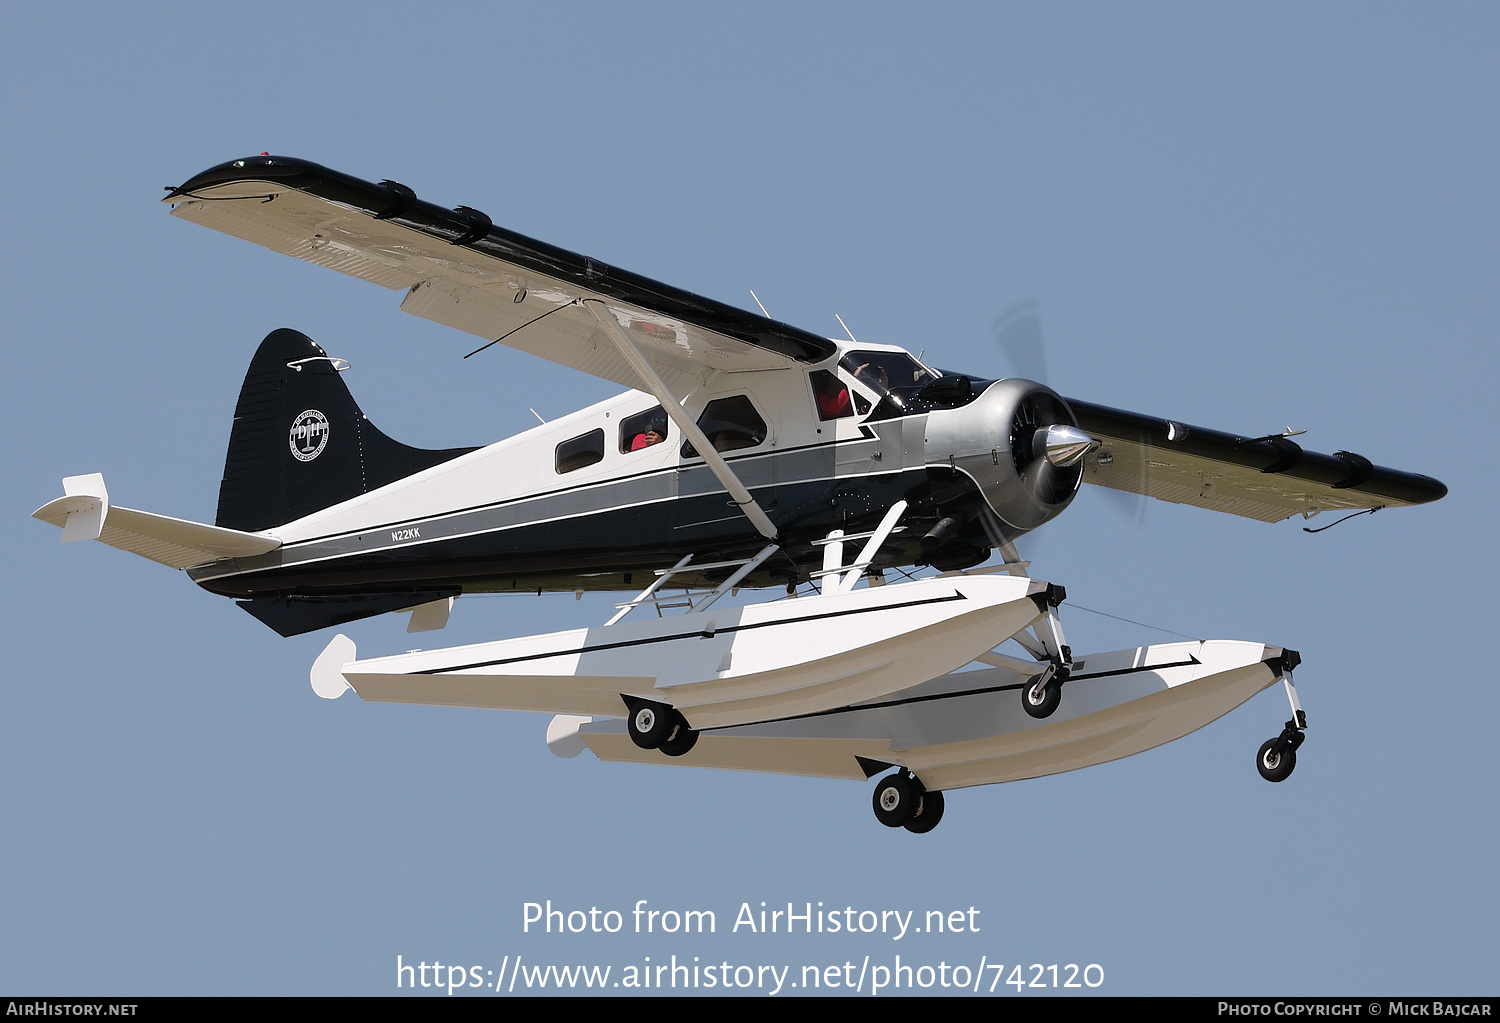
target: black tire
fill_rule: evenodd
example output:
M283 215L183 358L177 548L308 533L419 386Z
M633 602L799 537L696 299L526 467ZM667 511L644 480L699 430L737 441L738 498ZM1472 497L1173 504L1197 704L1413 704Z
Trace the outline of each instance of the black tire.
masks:
M1271 782L1281 782L1293 773L1296 763L1295 750L1288 746L1278 754L1273 754L1272 750L1279 740L1273 739L1264 743L1259 749L1256 760L1257 769L1262 777Z
M630 708L628 719L628 731L633 742L639 747L646 749L657 749L670 732L673 721L673 710L663 705L645 701L639 701Z
M874 812L878 820L887 827L896 828L902 827L916 816L922 800L923 790L920 784L906 775L905 770L881 779L875 788L872 801Z
M1050 682L1038 693L1034 683L1028 683L1021 691L1023 709L1033 718L1041 719L1049 717L1058 707L1061 697L1061 687L1054 682Z
M667 736L661 741L659 748L662 753L671 757L681 757L692 749L696 743L699 733L690 728L686 720L680 712L674 710L668 715L672 721Z
M944 811L945 800L942 791L926 791L921 798L916 816L905 823L904 827L909 831L918 834L924 834L933 830L941 821Z

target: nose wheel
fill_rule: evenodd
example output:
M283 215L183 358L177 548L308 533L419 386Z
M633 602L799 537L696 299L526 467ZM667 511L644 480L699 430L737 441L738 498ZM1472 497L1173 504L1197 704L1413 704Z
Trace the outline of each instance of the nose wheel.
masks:
M1061 685L1069 678L1070 670L1065 664L1052 663L1023 690L1022 705L1027 714L1034 718L1042 719L1050 716L1058 708L1061 698Z
M1295 749L1285 748L1278 751L1279 740L1273 739L1263 744L1257 754L1257 768L1261 776L1271 782L1279 782L1290 776L1295 767L1296 760Z
M1057 710L1061 699L1061 687L1069 679L1073 665L1071 650L1066 642L1057 608L1067 595L1062 587L1049 585L1046 595L1036 598L1045 601L1043 617L1031 626L1036 638L1032 641L1023 634L1013 637L1037 657L1050 663L1022 689L1022 707L1028 715L1037 719L1047 718Z
M1256 766L1259 773L1266 780L1275 783L1283 781L1293 773L1296 763L1296 752L1305 739L1307 721L1292 681L1291 666L1284 669L1282 678L1292 711L1292 718L1287 721L1281 735L1262 744L1256 755ZM1286 657L1300 664L1300 655L1288 650Z
M1261 776L1269 782L1281 782L1293 773L1296 763L1296 751L1305 739L1305 734L1296 727L1297 719L1287 722L1281 735L1262 744L1257 754L1256 767ZM1305 716L1302 721L1305 728Z

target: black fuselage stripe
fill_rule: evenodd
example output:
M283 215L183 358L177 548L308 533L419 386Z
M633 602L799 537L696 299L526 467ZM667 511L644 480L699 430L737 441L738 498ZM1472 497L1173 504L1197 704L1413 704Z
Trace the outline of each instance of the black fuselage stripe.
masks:
M366 546L352 541L297 560L279 561L279 552L231 563L235 571L205 569L191 573L193 580L213 592L240 597L294 594L371 593L397 587L452 585L469 591L537 587L635 589L623 583L619 573L643 571L678 560L686 552L731 557L748 556L764 546L764 540L742 515L725 516L725 494L681 497L665 502L635 502L567 516L542 518L523 508L494 514L506 517L456 535L424 538L387 547L382 536ZM926 469L864 479L846 495L826 481L776 485L777 517L795 575L805 579L812 568L821 567L821 553L802 546L835 528L851 530L873 529L886 509L928 478ZM915 547L914 536L892 536L892 550ZM592 575L612 576L614 584L600 587L586 581ZM801 566L801 559L816 555L818 564ZM763 567L757 580L778 574Z

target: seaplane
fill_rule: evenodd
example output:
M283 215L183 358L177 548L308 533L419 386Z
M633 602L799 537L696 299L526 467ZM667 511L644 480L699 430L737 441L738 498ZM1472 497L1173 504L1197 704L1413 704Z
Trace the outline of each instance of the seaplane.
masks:
M439 207L396 181L369 182L303 160L264 154L215 166L166 191L172 215L402 293L402 310L623 385L625 393L490 445L428 451L393 440L366 419L342 379L348 364L292 328L271 331L254 354L236 405L213 525L113 505L101 474L71 476L35 517L61 527L63 542L93 539L178 569L287 637L386 613L409 612L408 633L442 629L457 598L473 593L615 591L623 597L609 621L551 633L365 658L342 633L328 643L309 673L318 696L550 713L546 744L559 755L877 781L872 806L882 825L925 834L943 818L945 791L1069 771L1144 751L1199 729L1280 680L1291 717L1255 754L1260 775L1276 783L1290 776L1308 724L1292 679L1299 652L1259 642L1208 639L1078 655L1061 627L1066 588L1032 576L1014 541L1065 512L1084 483L1264 521L1423 504L1447 493L1436 479L1378 466L1351 451L1307 452L1288 433L1247 437L1066 398L1038 382L944 371L899 346L827 338L496 227L479 209Z

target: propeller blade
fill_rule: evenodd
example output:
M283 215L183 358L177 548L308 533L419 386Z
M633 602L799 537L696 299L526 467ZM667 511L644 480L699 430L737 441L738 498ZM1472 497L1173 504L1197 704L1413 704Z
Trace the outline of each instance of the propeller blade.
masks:
M1035 460L1026 467L1025 475L1036 498L1049 504L1056 504L1067 496L1076 477L1061 470L1044 457Z
M1046 384L1048 376L1046 357L1038 304L1032 300L1025 300L1012 305L1000 313L992 324L992 329L1003 352L1019 376Z
M993 321L992 330L1007 362L1022 377L1046 384L1048 380L1048 364L1039 307L1037 301L1026 299L1014 303L1004 309ZM1027 407L1020 411L1016 428L1026 424L1037 428L1031 439L1030 454L1046 462L1052 426L1058 422L1051 409ZM1102 493L1112 510L1130 520L1138 527L1144 524L1148 500L1143 494L1126 492L1100 486L1092 488ZM1039 497L1053 494L1065 474L1054 471L1033 473L1033 466L1028 465L1024 474L1034 487L1033 492ZM1048 462L1049 469L1074 465L1089 457L1095 444L1070 461L1066 444L1056 457L1065 460ZM1138 469L1141 487L1149 477L1149 467L1143 464Z

